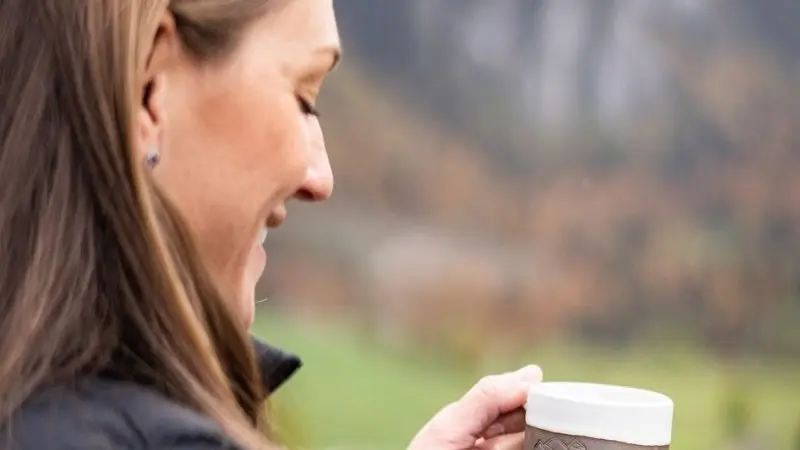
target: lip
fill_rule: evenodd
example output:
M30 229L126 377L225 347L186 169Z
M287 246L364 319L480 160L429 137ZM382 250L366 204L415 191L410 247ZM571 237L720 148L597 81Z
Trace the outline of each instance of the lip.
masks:
M287 215L287 210L285 204L282 203L270 211L265 220L264 225L269 228L277 228L281 226L286 219Z

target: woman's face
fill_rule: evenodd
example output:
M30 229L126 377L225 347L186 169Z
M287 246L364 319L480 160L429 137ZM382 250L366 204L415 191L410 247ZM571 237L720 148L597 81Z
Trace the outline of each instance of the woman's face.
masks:
M314 202L326 200L332 194L333 178L319 121L313 107L325 77L338 60L340 46L332 0L290 0L249 26L235 51L218 62L196 64L180 45L171 17L165 17L162 31L156 39L150 65L152 99L146 102L141 116L142 149L159 148L161 160L154 170L155 177L183 214L194 234L205 262L216 277L236 294L237 306L249 327L254 315L254 290L267 262L263 245L268 229L280 226L287 217L287 202L292 199Z

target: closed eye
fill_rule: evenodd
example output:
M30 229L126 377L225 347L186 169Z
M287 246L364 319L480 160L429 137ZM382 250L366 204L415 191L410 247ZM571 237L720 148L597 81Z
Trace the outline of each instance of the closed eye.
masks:
M313 104L301 96L297 95L297 100L301 111L304 115L316 117L320 117L320 114Z

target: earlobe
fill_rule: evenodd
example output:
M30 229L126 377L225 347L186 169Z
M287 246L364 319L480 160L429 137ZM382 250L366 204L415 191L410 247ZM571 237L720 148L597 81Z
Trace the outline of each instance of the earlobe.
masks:
M137 141L135 146L136 152L135 158L148 166L153 167L157 164L160 159L160 153L158 149L161 148L161 131L159 126L153 119L150 113L143 104L137 116Z
M166 93L166 74L158 74L148 81L142 89L142 97L137 118L138 139L139 141L137 158L146 161L147 165L153 167L160 161L160 153L157 149L162 148L162 138L164 131L166 113L164 109L164 97Z
M147 165L150 169L154 169L160 161L160 153L158 148L154 148L149 149L151 150L147 153L146 160Z

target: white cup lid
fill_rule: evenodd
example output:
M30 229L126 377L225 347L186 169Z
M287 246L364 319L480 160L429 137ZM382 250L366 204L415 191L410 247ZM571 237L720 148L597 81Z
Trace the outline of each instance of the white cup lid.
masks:
M635 388L587 383L553 382L536 384L530 389L526 406L526 421L529 426L555 433L612 441L641 446L664 446L671 444L672 425L674 405L671 399L663 394Z

